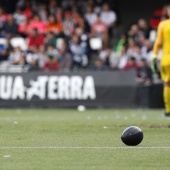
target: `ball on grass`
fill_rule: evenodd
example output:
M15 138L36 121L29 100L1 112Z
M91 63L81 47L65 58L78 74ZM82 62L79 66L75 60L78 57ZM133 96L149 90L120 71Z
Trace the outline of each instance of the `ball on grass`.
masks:
M129 126L131 127L127 127L123 132L121 136L121 139L123 143L129 146L135 146L141 143L143 139L143 133L141 129L139 127L135 126Z

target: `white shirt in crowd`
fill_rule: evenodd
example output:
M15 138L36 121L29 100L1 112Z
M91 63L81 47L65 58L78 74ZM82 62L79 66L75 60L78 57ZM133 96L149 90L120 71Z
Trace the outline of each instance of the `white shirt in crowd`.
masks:
M103 22L108 26L112 25L111 24L116 22L117 18L116 13L113 11L106 12L104 11L102 12L101 13L101 21Z
M124 69L124 68L128 61L128 55L123 55L119 57L121 58L120 59L118 65L118 69Z
M37 53L29 53L26 55L26 59L27 63L31 64L32 62L32 60L37 61L39 60L39 54Z
M17 24L20 24L24 22L26 18L24 14L21 14L15 13L13 16L16 21Z
M114 51L112 51L109 56L109 62L110 64L114 64L117 65L119 60L119 58ZM107 59L107 55L108 55L106 51L104 50L99 53L99 58L100 60L105 61Z
M97 15L94 13L86 13L85 16L86 21L87 21L90 26L95 23L97 19Z
M11 63L14 62L18 62L18 64L24 55L25 54L21 51L15 51L10 54L9 59L11 62Z

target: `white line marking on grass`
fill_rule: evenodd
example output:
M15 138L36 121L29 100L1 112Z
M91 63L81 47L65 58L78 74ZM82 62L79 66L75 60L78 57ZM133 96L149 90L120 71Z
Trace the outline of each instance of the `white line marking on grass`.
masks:
M117 149L170 149L170 147L169 146L165 147L158 146L156 147L143 147L133 146L117 147L63 147L57 146L59 147L55 146L49 146L51 147L42 146L38 147L34 146L36 147L32 146L34 147L0 147L0 149L114 149L112 150Z
M12 156L10 155L5 155L2 157L6 158L10 158Z

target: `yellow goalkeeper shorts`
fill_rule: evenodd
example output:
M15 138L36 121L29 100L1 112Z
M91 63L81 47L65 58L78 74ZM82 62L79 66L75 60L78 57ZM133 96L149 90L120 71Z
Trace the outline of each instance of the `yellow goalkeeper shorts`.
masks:
M170 82L170 65L161 65L161 77L164 82Z

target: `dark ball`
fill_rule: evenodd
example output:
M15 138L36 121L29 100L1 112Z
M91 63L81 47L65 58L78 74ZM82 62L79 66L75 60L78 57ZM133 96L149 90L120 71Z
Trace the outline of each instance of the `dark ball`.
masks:
M123 143L129 146L136 146L136 145L140 144L143 139L143 134L142 130L138 127L134 126L129 126L131 127L127 127L123 132L121 136L121 139Z

